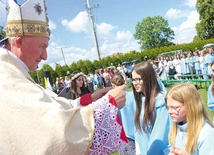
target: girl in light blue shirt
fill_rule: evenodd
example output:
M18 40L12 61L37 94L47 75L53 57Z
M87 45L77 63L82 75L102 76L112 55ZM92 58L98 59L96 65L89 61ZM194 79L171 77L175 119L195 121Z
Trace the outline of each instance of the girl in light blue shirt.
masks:
M214 125L211 120L207 112L204 104L201 98L199 93L193 84L189 83L183 83L175 86L171 88L166 96L166 102L169 113L172 119L173 124L169 133L169 140L170 144L166 150L165 149L165 154L176 155L214 155Z
M136 154L145 155L163 155L163 150L167 147L168 143L168 134L171 124L171 120L166 107L165 102L165 98L166 92L164 86L157 79L155 71L152 66L150 62L141 62L143 63L136 64L131 72L131 79L133 91L128 94L126 99L126 103L134 110L134 117L133 122L134 120L135 129L134 136L136 144Z

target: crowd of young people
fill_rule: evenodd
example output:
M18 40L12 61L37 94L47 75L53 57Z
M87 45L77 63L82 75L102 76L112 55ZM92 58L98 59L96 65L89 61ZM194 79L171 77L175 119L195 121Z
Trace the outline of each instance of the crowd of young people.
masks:
M182 77L183 75L183 78L201 78L206 79L211 78L212 73L211 66L212 61L214 61L214 51L212 46L210 46L200 51L198 50L185 52L180 54L178 54L171 56L161 56L155 60L153 62L154 67L157 69L157 73L161 80L165 80L168 78L173 78L178 79ZM189 75L196 75L194 76L187 76ZM203 74L202 76L199 74ZM199 75L201 76L196 76Z

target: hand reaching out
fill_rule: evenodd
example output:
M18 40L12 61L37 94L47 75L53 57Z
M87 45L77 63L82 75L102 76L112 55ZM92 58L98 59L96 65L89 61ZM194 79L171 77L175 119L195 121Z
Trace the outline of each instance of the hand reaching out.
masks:
M107 88L100 89L96 91L91 95L92 99L93 102L99 99L105 95L108 91L112 89L112 87L105 87Z
M117 104L117 107L120 109L124 107L125 105L126 97L125 88L126 90L126 85L121 85L123 86L119 86L109 91L107 94L111 95L115 100Z
M95 101L103 96L107 93L108 94L114 98L117 104L117 107L120 109L125 106L126 97L125 99L126 92L125 94L126 85L121 85L123 86L120 86L116 88L112 89L112 87L108 87L98 90L91 95L92 97L92 101Z

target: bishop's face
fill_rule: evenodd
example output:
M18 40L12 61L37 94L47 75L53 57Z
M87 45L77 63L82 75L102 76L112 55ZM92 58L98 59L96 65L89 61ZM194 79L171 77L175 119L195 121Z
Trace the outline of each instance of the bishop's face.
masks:
M16 54L26 65L29 69L31 71L33 71L37 69L38 65L42 60L46 60L47 58L47 50L49 38L47 37L43 37L39 36L41 37L21 37L21 39L19 42L19 53Z

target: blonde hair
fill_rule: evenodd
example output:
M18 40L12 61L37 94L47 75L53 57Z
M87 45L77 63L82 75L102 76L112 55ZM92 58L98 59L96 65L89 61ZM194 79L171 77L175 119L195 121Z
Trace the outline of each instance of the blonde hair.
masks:
M204 104L199 93L193 84L189 83L181 83L183 84L178 84L171 88L167 94L166 97L166 102L169 97L183 104L184 107L186 112L187 128L186 127L187 133L187 137L185 147L185 149L187 152L192 154L194 152L198 149L197 143L199 134L205 121L209 124L214 128L214 126L207 112ZM173 124L168 137L171 144L173 146L175 145L175 141L178 128L176 123L173 123Z

